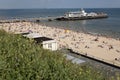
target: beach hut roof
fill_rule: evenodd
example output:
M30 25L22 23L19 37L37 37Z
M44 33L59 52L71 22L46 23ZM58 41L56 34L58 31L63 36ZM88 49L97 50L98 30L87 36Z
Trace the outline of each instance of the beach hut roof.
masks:
M28 38L33 38L42 37L40 34L36 33L31 33L24 36Z
M33 39L38 43L40 43L44 41L49 41L54 40L52 38L44 37L38 37Z
M86 62L84 60L77 58L73 56L67 54L66 57L67 59L72 61L72 63L80 64Z

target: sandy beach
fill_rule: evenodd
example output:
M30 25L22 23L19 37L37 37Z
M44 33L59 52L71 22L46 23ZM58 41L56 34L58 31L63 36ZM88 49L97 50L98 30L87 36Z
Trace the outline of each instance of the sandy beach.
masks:
M80 53L96 58L100 60L102 60L106 62L120 66L120 40L115 40L117 39L110 38L94 35L82 33L75 32L70 30L59 29L57 28L44 25L28 22L17 22L15 23L0 23L0 29L3 29L8 32L19 33L31 31L37 33L38 33L43 36L49 37L54 39L58 42L59 48L65 48L63 47L67 48L72 49L76 52Z

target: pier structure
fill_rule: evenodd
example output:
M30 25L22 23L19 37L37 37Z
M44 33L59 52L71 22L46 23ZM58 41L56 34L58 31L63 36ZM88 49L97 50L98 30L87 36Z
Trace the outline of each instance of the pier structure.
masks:
M108 15L105 13L101 12L97 13L93 12L88 13L84 11L86 10L81 9L80 11L73 12L69 12L64 15L64 16L56 18L55 20L62 21L67 21L74 20L72 21L77 20L83 20L96 19L108 18Z

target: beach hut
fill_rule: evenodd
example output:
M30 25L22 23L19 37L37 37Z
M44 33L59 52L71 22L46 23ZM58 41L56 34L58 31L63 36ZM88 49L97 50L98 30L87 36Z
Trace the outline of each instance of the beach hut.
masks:
M57 41L51 38L46 37L39 35L41 34L35 33L28 33L30 34L26 34L22 36L32 39L34 39L37 45L38 44L40 43L44 49L48 49L54 51L58 49L57 45Z
M57 41L51 38L45 37L38 37L33 39L37 42L35 43L41 43L43 48L46 49L52 50L53 51L57 50L58 46L57 48Z

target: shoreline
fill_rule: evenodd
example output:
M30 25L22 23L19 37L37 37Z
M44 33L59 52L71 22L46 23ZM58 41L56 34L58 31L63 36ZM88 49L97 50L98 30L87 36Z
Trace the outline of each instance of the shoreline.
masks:
M105 34L96 33L92 32L82 31L73 30L69 29L72 31L78 33L83 33L87 35L96 36L101 37L114 39L120 41L120 38L116 38L116 37L109 36ZM58 27L53 26L45 25L42 26L53 27L55 28L67 30L66 28L57 26ZM43 25L39 23L37 23L40 25Z
M23 18L23 19L16 18L16 19L10 19L10 20L5 19L5 20L0 20L0 24L4 24L4 23L33 22L33 23L37 23L41 25L44 25L44 24L41 24L42 23L41 21L45 20L49 22L49 20L50 18L55 18L55 17L47 17L47 18L44 18L44 17L42 18L41 16L40 18ZM71 28L70 30L75 31L75 32L79 32L79 33L85 33L85 34L89 34L94 36L101 36L101 37L106 37L106 38L113 38L117 40L120 40L120 37L118 36L118 37L115 37L115 35L114 36L111 36L107 34L101 34L102 33L88 32L88 31L78 31L78 30L72 30ZM54 26L55 28L60 28L60 29L67 29L63 27L60 27L58 26L56 27ZM50 28L51 26L49 26L48 24L45 24L45 26L49 26ZM38 23L37 21L39 21ZM53 27L53 26L52 26ZM114 34L114 33L113 34Z
M63 47L67 48L72 49L76 52L85 54L93 56L96 58L102 59L109 63L113 64L113 63L118 66L120 67L120 40L112 39L114 38L109 38L101 36L88 34L83 33L79 32L77 32L70 30L60 29L55 27L45 26L47 25L42 25L30 22L18 22L14 23L6 23L0 24L0 26L4 26L2 27L5 31L9 32L18 33L26 32L30 30L34 32L38 33L43 36L49 37L55 39L57 41L60 48L65 48Z

